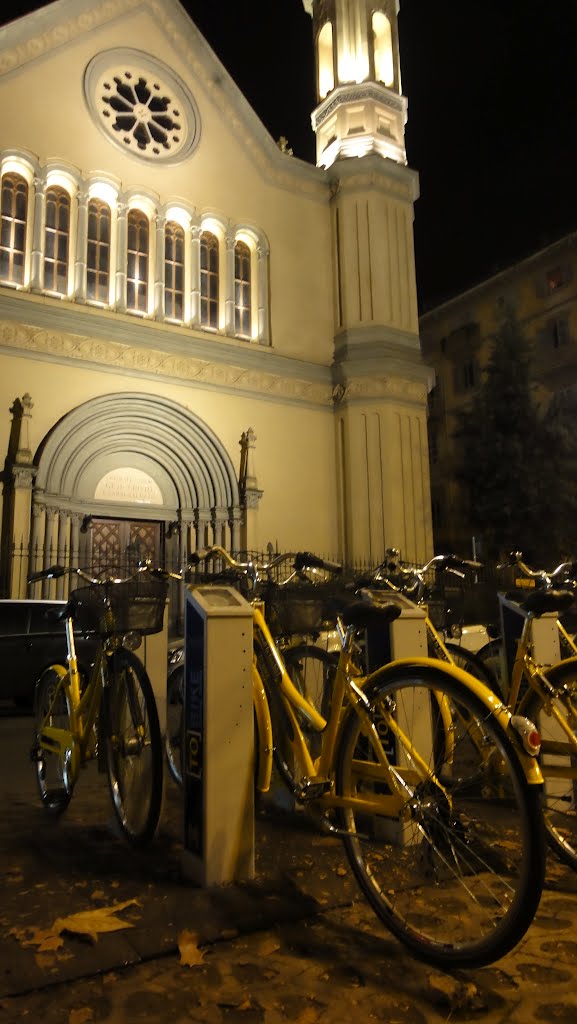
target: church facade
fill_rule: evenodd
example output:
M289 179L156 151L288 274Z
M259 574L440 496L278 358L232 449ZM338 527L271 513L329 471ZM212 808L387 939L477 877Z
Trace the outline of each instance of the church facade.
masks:
M404 142L406 102L401 92L396 0L303 0L315 38L318 105L311 117L317 145L317 166L300 161L274 142L178 0L58 0L0 29L0 449L4 459L0 580L3 596L27 596L26 573L54 561L76 564L119 564L131 555L180 566L190 550L215 542L236 552L305 549L353 563L379 561L386 546L398 546L406 559L423 561L433 553L425 408L433 376L422 360L419 341L412 224L418 177L406 164Z

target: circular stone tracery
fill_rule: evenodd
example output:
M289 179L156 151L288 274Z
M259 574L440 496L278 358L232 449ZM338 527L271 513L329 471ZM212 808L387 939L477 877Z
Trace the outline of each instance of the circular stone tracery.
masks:
M91 61L85 72L84 85L85 98L93 119L98 127L112 143L135 156L148 161L163 162L179 162L189 155L198 143L200 132L200 120L196 105L185 84L160 62L137 50L115 49L98 55Z

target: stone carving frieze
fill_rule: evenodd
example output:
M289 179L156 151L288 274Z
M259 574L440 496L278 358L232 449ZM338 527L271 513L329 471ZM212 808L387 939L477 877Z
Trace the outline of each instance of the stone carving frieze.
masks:
M339 404L357 400L386 398L426 405L427 395L427 389L425 383L394 377L388 377L376 378L369 377L353 379L344 386L338 384L333 393L333 403Z
M0 345L7 349L32 352L79 362L113 367L120 372L136 372L165 377L181 381L185 380L247 392L330 406L331 402L331 385L303 380L288 378L269 372L168 353L162 350L146 349L115 342L62 333L5 321L0 323Z

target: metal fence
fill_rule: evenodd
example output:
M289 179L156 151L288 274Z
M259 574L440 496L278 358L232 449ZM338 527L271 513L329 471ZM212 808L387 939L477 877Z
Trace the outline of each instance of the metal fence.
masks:
M487 566L460 579L449 573L428 572L429 606L432 617L440 625L456 623L498 623L498 592L514 588L516 572L512 569L500 570ZM20 592L35 598L66 599L70 590L81 584L74 576L65 576L60 579L25 585L29 566L69 565L70 554L55 547L34 552L22 545L12 549L12 576L21 581ZM171 637L181 635L183 631L184 609L184 589L179 581L171 580L169 586L168 626ZM234 584L234 577L227 574L225 563L216 558L186 573L185 581L191 583L214 581ZM123 578L136 572L139 562L134 555L123 561L105 562L80 567L95 577L111 575ZM350 583L360 577L369 577L377 566L366 563L343 564L342 581ZM268 563L279 552L270 546L266 551L237 552L235 557L242 561L252 561L258 564ZM178 574L184 566L177 555L167 553L162 567ZM288 562L274 570L271 577L279 583L286 577L292 565ZM9 597L9 589L6 584L4 596ZM340 561L331 557L331 561Z

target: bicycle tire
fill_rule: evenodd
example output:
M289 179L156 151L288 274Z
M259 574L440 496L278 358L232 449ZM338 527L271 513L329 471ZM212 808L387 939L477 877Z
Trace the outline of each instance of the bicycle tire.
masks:
M488 687L501 699L503 699L500 683L490 661L482 659L478 653L470 651L460 645L451 643L444 644L453 661L457 666L481 681Z
M337 659L324 649L311 644L301 644L293 646L289 646L283 650L283 657L287 671L289 675L301 694L309 700L320 714L326 717L330 708L332 685L337 665Z
M462 683L444 671L415 665L389 671L381 670L370 677L365 691L370 705L373 726L390 748L387 755L407 784L407 799L399 812L377 813L339 807L340 825L345 830L344 845L350 866L364 895L382 922L416 957L442 968L478 967L493 963L511 950L528 930L539 904L545 873L545 842L541 802L542 786L529 786L514 746L486 705ZM424 711L433 705L432 694L438 694L482 724L500 759L501 789L453 785L450 789L439 782L443 765L434 763L433 725L423 733ZM336 760L336 792L341 797L378 794L386 799L384 783L375 781L374 741L364 733L360 717L351 708L343 724ZM409 743L390 742L390 716L403 723ZM454 759L475 757L476 748L462 736ZM428 774L419 780L413 753L417 750L428 767Z
M477 653L478 659L490 670L497 681L499 688L499 693L505 698L509 690L509 682L504 678L503 653L503 647L501 637L487 642Z
M131 652L121 648L113 653L109 659L107 668L108 680L104 690L103 718L105 730L103 740L110 793L117 822L124 837L134 846L143 846L152 839L159 821L162 798L163 774L163 757L162 740L156 704L149 678L141 661Z
M56 665L45 670L36 682L34 700L35 736L32 755L35 766L37 784L43 807L51 816L60 816L69 805L73 793L74 785L70 772L70 751L67 751L63 760L58 752L51 752L40 745L40 735L44 726L48 725L66 730L70 729L70 709L68 693L63 681L69 675L64 667Z
M179 664L169 673L167 681L167 716L164 749L170 776L178 786L182 786L183 782L182 752L183 748L184 712L184 664Z
M520 711L537 724L541 737L540 761L545 779L543 803L546 832L549 844L560 860L568 866L577 871L577 779L557 777L548 781L547 774L547 762L556 768L567 763L567 756L549 752L548 744L560 738L560 728L544 707L539 695L531 688L520 706ZM550 695L548 701L556 706L571 727L572 732L577 736L577 719L573 711L577 706L577 661L570 663L560 662L544 673L556 694ZM569 758L569 768L575 770L577 766L577 757L572 754Z

